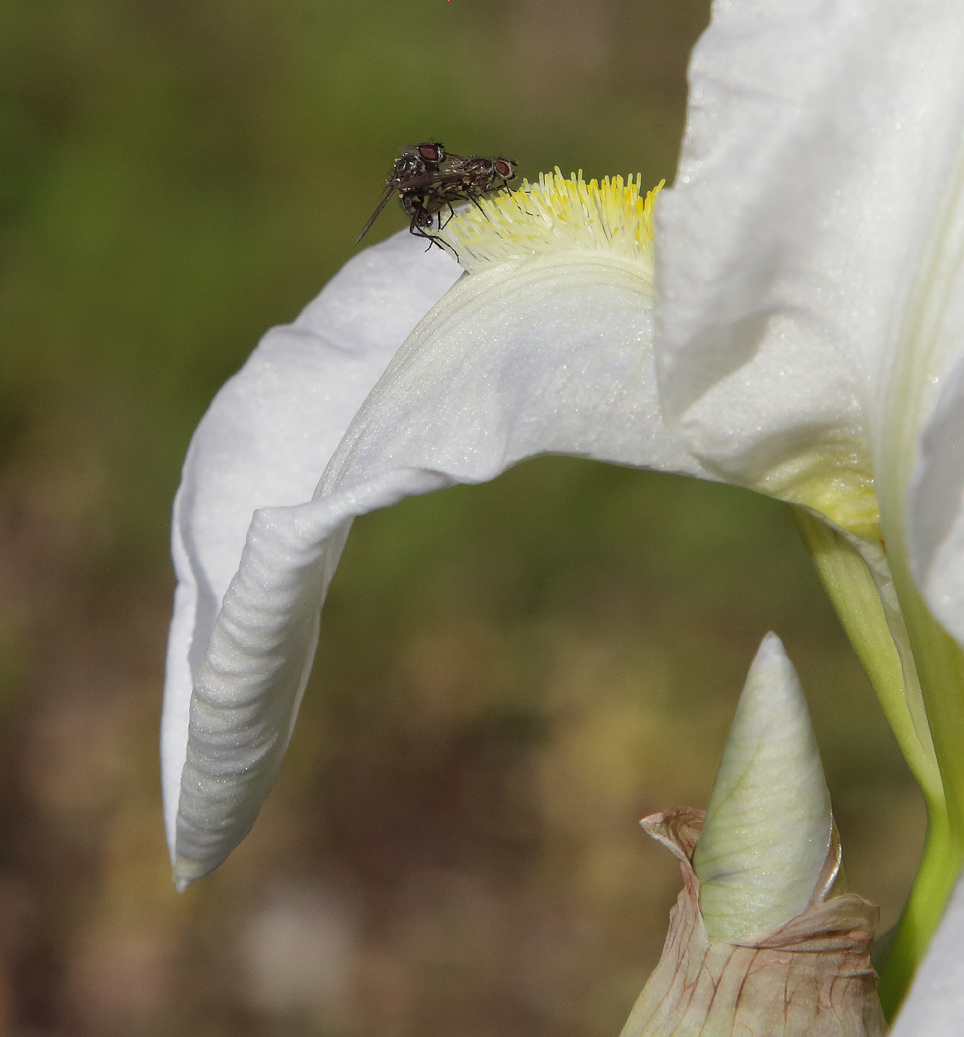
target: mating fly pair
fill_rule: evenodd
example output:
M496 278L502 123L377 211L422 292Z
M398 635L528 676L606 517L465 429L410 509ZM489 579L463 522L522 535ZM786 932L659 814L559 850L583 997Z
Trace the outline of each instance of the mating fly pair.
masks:
M445 243L430 231L436 226L441 230L454 213L453 204L464 201L476 203L483 195L502 188L515 177L516 161L502 157L491 159L479 156L467 158L449 153L440 142L424 142L416 145L402 147L386 182L386 191L358 238L359 242L371 227L391 197L397 193L403 211L410 220L410 233L442 248ZM443 210L449 211L443 222Z

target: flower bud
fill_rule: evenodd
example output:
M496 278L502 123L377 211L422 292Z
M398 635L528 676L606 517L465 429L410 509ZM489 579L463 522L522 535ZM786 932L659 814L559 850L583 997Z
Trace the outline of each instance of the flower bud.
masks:
M834 892L842 861L816 744L798 680L777 636L766 637L748 676L707 812L682 807L644 818L642 827L679 859L684 885L673 910L661 960L644 988L623 1031L623 1037L878 1037L887 1032L876 993L877 977L870 963L870 950L878 922L878 908L854 894Z

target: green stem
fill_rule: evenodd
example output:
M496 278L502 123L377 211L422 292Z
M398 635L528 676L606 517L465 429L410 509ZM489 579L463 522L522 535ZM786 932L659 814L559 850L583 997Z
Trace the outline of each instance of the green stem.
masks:
M884 972L880 998L895 1011L901 1003L929 941L939 923L945 904L964 864L964 730L964 657L959 646L935 619L918 592L907 563L903 537L893 539L895 546L890 552L894 580L914 656L944 790L943 817L928 803L929 829L923 860L898 929L899 946L895 940L893 968L889 960Z
M921 685L946 797L952 840L964 844L964 704L964 655L957 644L938 623L920 596L909 575L901 577L895 568L895 582L899 580L898 591L915 655Z
M943 786L906 630L899 612L893 608L889 617L883 605L880 590L866 561L849 540L835 529L802 508L794 507L794 514L802 537L811 554L821 580L879 700L901 750L928 803L940 816L945 813Z
M849 538L802 509L794 508L798 524L830 598L879 699L897 741L923 793L928 815L928 831L917 875L898 925L881 979L880 994L885 1013L891 1018L899 1007L943 911L945 902L964 862L964 755L957 750L964 742L964 655L933 618L917 593L904 559L875 556L876 576L866 558L876 550L875 545L864 544L865 556Z
M961 862L961 847L954 848L947 814L936 816L929 810L928 832L915 881L900 918L880 976L879 995L886 1018L892 1021L903 1000L935 929L940 920L948 894L957 877Z

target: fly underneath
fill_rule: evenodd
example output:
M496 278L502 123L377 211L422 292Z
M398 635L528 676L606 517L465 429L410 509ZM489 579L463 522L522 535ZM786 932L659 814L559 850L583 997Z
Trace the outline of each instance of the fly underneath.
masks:
M402 148L386 181L386 189L381 200L360 234L358 241L366 234L392 196L397 194L403 211L410 221L410 233L442 248L447 247L454 252L432 229L441 230L454 213L453 205L466 200L478 205L478 200L486 194L502 188L515 177L516 161L501 157L490 159L482 156L464 157L447 152L440 142L425 142Z

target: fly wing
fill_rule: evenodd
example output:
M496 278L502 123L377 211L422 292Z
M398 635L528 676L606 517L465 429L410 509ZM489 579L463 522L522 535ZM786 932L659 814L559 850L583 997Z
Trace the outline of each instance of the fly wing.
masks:
M443 170L456 170L460 168L468 161L466 157L449 152L447 152L444 162L440 165Z
M418 194L426 194L435 188L445 188L465 182L466 178L464 173L457 169L442 169L408 177L403 182L394 185L400 193L409 195Z

